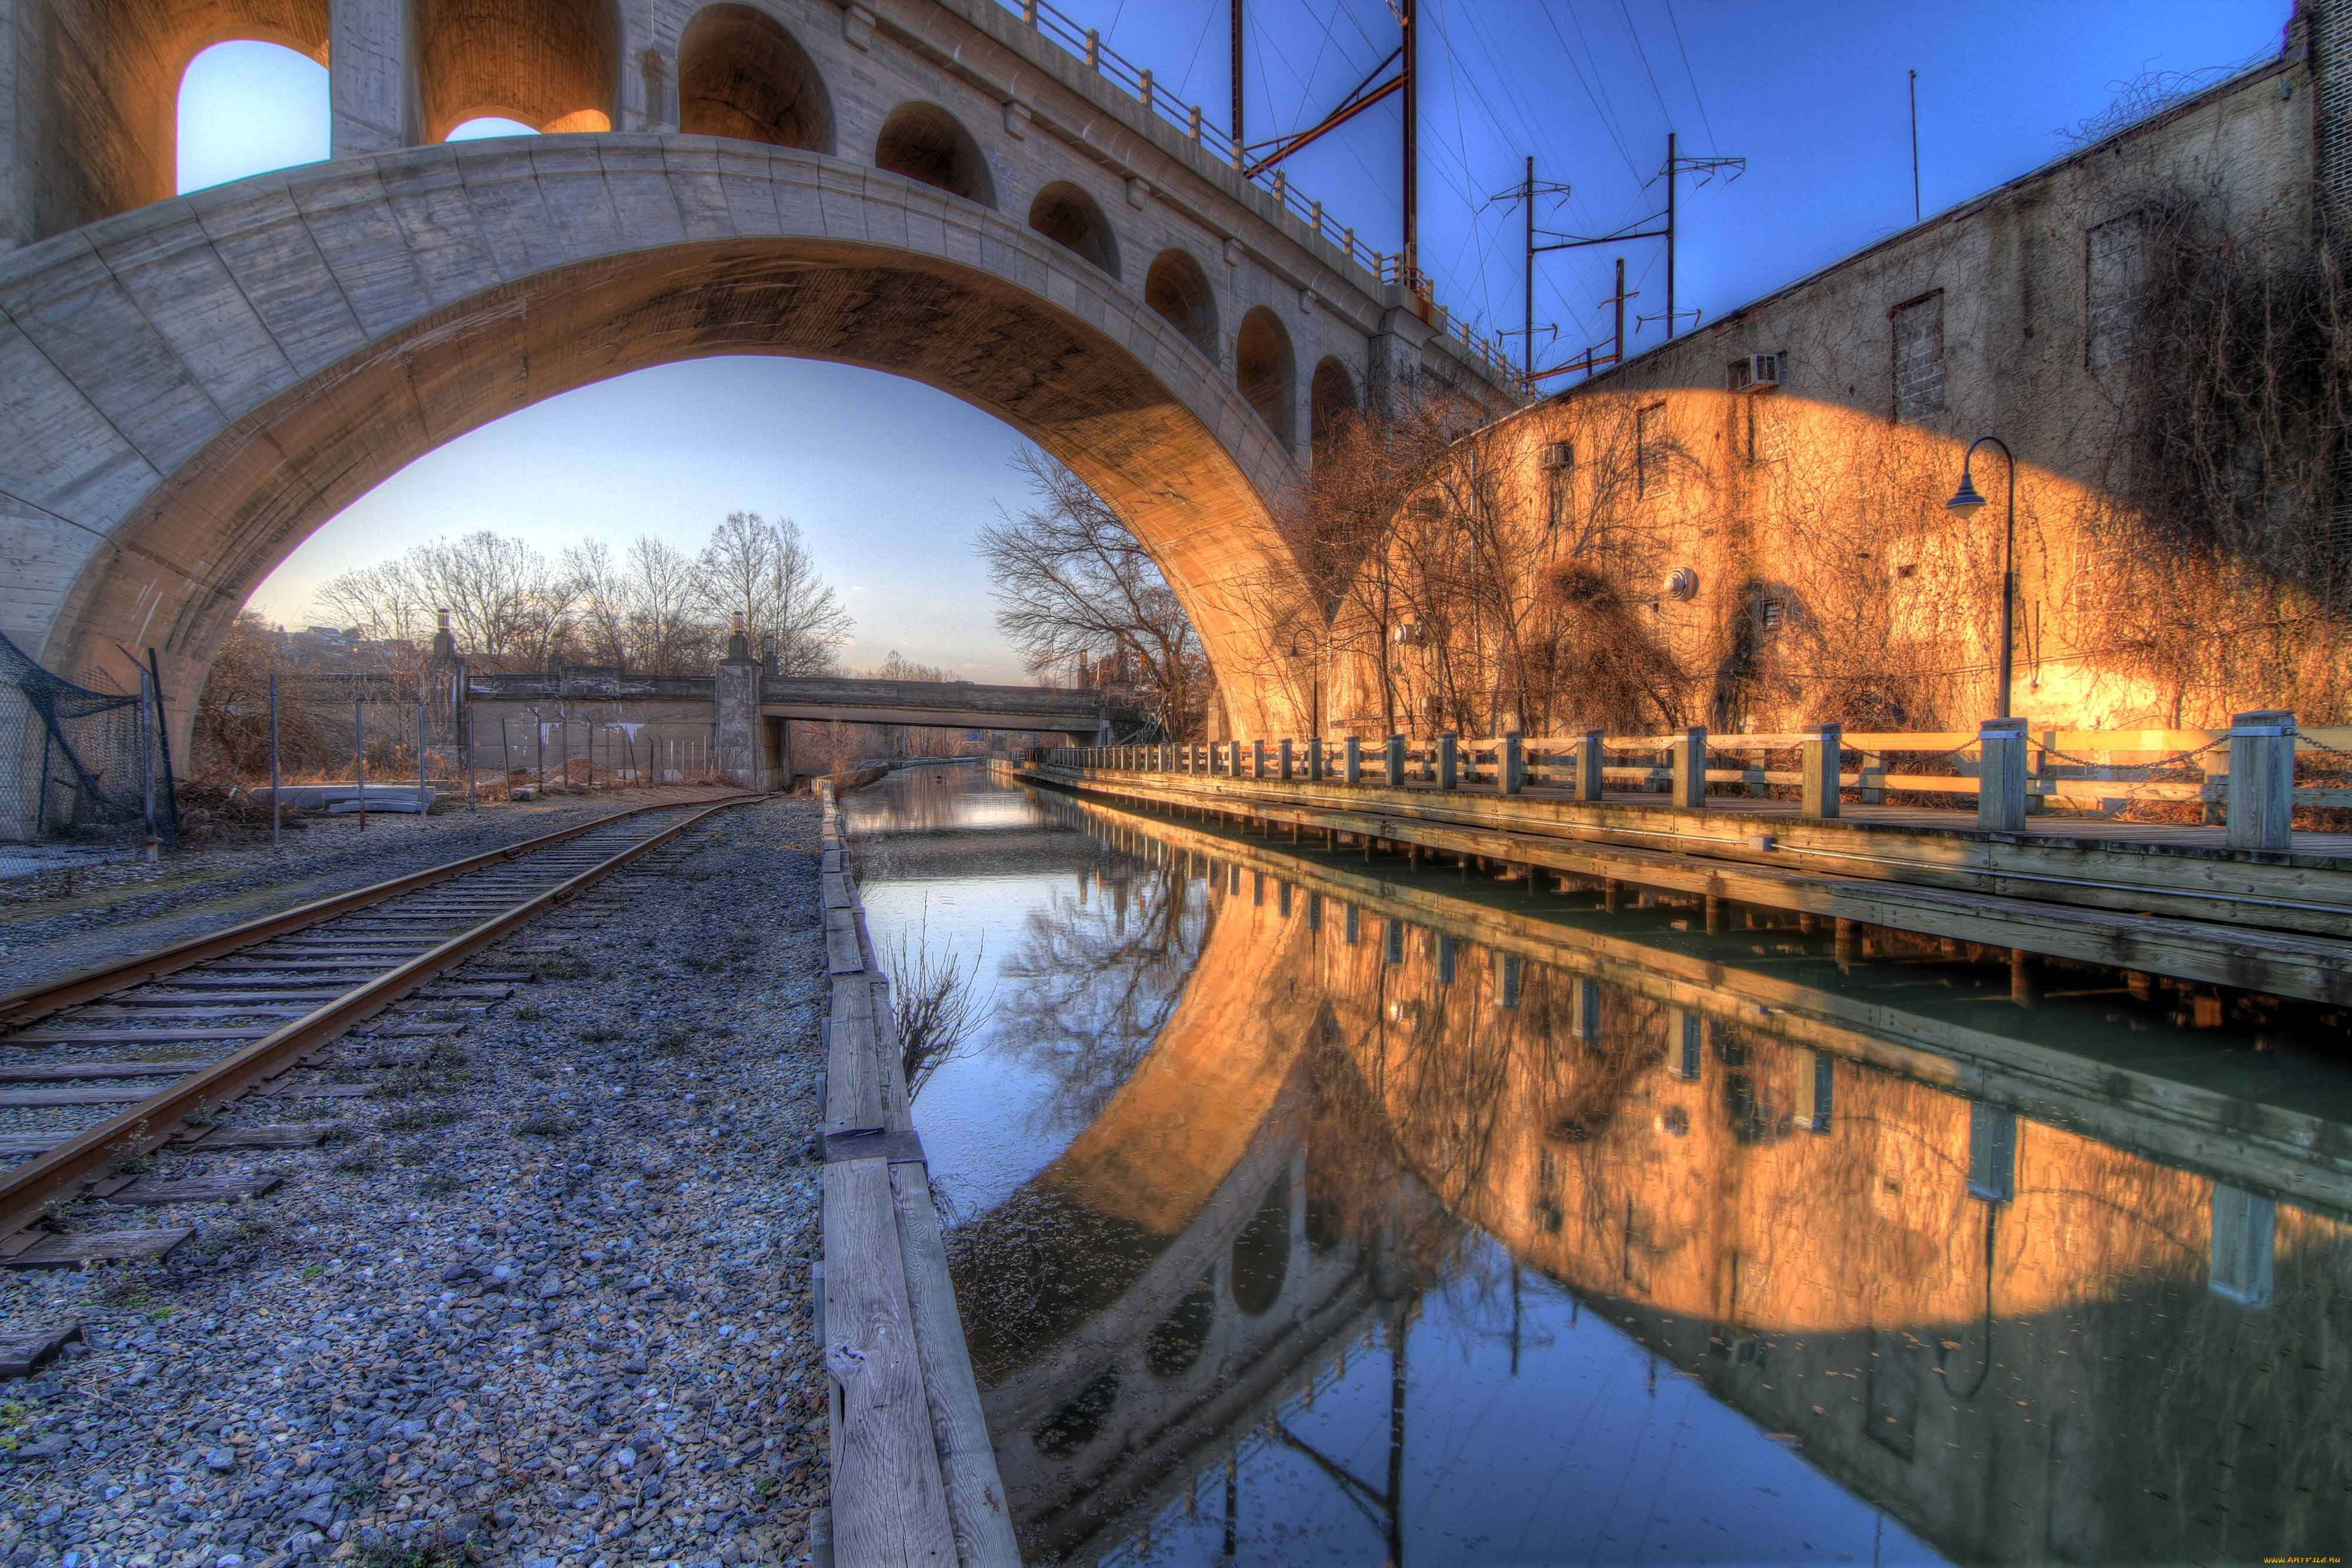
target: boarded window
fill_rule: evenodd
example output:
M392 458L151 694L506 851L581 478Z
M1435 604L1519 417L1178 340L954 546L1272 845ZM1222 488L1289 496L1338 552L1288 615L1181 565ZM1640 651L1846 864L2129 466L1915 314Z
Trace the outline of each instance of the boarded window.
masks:
M2106 222L2089 230L2085 237L2086 361L2090 369L2100 369L2129 358L2137 347L2147 279L2146 228L2137 214Z
M1893 314L1895 417L1906 423L1933 418L1943 411L1944 364L1943 298L1941 290L1896 308Z
M1635 474L1637 497L1649 497L1663 483L1665 451L1665 410L1663 402L1638 409L1635 418Z
M1568 520L1568 487L1566 475L1557 472L1545 475L1547 528L1557 530Z

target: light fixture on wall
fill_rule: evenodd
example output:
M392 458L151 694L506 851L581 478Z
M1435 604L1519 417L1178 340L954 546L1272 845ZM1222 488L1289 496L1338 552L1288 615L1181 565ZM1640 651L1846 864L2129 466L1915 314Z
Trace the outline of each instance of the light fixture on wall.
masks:
M1687 566L1675 568L1665 579L1662 589L1665 597L1681 601L1690 601L1697 595L1699 585L1698 575L1694 568Z

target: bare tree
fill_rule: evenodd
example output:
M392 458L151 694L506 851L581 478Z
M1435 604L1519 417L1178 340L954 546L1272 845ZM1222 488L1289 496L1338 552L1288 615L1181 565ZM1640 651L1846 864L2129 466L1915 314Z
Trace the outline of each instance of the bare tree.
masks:
M372 638L415 641L433 622L429 592L415 570L413 555L341 572L320 587L312 610L341 627L355 629Z
M1004 512L979 538L998 604L996 622L1034 674L1084 664L1129 664L1138 685L1150 693L1162 730L1177 737L1195 733L1205 706L1210 676L1204 651L1184 609L1149 555L1114 510L1070 470L1037 448L1027 448L1013 459L1013 466L1029 476L1038 503L1017 517Z
M718 527L698 559L697 584L701 608L723 622L741 613L756 649L769 634L775 637L780 668L786 674L826 674L836 667L835 649L848 635L855 622L822 577L796 524L786 517L769 523L759 513L735 512Z
M609 546L603 540L591 538L564 549L561 569L575 587L577 607L576 626L590 663L611 665L626 664L632 589L624 566L616 562Z
M628 644L633 665L657 674L686 674L707 667L716 642L717 626L696 616L695 561L683 552L651 536L640 536L630 545L625 559L628 596Z

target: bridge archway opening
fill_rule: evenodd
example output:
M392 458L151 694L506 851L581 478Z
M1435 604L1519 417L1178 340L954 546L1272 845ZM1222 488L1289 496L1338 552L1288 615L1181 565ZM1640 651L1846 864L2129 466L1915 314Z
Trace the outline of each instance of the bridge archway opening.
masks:
M174 108L174 189L181 194L270 171L321 161L331 155L331 121L328 72L318 58L303 50L266 40L237 38L213 44L194 54L182 72Z
M748 5L718 3L695 13L681 37L677 50L679 122L682 131L746 140L830 154L835 149L835 115L823 77L795 38L774 18Z
M1033 202L1028 219L1029 227L1069 250L1113 277L1120 276L1116 235L1097 204L1081 187L1068 182L1055 182L1043 188Z
M252 42L286 47L323 67L328 55L328 0L196 0L141 4L114 0L46 0L16 8L20 45L38 51L39 68L15 68L37 90L12 107L20 134L37 133L42 150L30 198L35 236L43 238L106 216L173 197L178 191L177 141L180 98L186 69L194 57L219 43Z
M1189 1291L1147 1335L1144 1349L1146 1364L1154 1376L1166 1380L1179 1378L1191 1369L1204 1351L1214 1327L1216 1306L1214 1291L1204 1283Z
M1254 308L1244 318L1234 346L1236 386L1268 427L1286 448L1295 445L1296 361L1288 332L1276 313L1262 306Z
M1290 1251L1290 1182L1286 1172L1270 1185L1257 1212L1236 1237L1232 1246L1231 1289L1236 1307L1250 1316L1263 1315L1278 1302L1286 1282Z
M622 50L620 25L614 0L419 0L415 14L419 86L427 141L441 141L462 123L488 117L502 118L547 133L610 131L617 100Z
M917 101L901 105L889 115L877 136L874 157L875 166L936 187L988 207L997 204L992 182L983 155L975 139L958 118L938 105Z
M1200 263L1185 251L1171 248L1160 253L1151 263L1145 280L1145 299L1148 306L1174 327L1213 363L1218 360L1218 322L1213 291Z

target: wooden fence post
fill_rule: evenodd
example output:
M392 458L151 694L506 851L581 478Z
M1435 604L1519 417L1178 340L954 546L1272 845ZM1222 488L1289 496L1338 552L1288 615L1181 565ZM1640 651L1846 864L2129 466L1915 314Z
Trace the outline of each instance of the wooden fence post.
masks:
M1859 762L1861 803L1870 805L1883 804L1885 800L1885 758L1882 752L1866 751L1860 754Z
M1310 738L1307 743L1307 780L1314 782L1325 781L1327 775L1325 747L1323 740L1318 737Z
M1400 734L1392 734L1386 741L1384 750L1385 783L1391 788L1402 788L1405 781L1405 737Z
M2294 714L2284 710L2257 710L2233 715L2230 739L2231 761L2227 797L2226 841L2230 849L2283 852L2290 848L2296 737Z
M1834 721L1805 726L1806 738L1801 747L1801 814L1808 818L1836 818L1840 813L1840 782L1842 726Z
M1523 739L1519 732L1512 731L1503 737L1501 762L1497 784L1500 794L1508 795L1520 793L1525 782Z
M2026 812L2026 723L2021 717L1982 720L1979 729L1979 828L1983 831L2014 832L2023 830Z
M1342 783L1350 788L1361 784L1362 768L1362 749L1360 737L1349 735L1345 740L1342 762Z
M1675 738L1670 747L1672 804L1682 809L1703 810L1706 804L1706 728L1693 725Z
M1287 783L1293 777L1293 741L1287 737L1279 742L1278 750L1279 779Z
M1441 789L1451 790L1457 788L1458 737L1450 731L1439 737L1437 742L1437 785Z
M1602 799L1604 789L1604 733L1598 729L1586 730L1575 748L1575 796L1580 800L1598 802Z
M1267 775L1267 748L1265 740L1257 740L1251 744L1251 777L1254 780L1265 779Z

